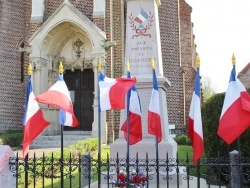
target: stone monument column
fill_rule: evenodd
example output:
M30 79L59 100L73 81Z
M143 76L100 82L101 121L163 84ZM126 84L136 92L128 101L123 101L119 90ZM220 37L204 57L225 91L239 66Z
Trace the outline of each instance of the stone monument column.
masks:
M162 141L158 144L159 158L165 160L168 152L169 158L176 158L177 146L176 142L171 138L169 137L168 114L166 96L167 88L171 85L167 78L163 74L163 70L160 35L158 12L158 7L160 4L160 0L127 0L126 36L125 61L130 61L130 68L131 76L137 78L136 87L140 98L142 113L142 124L143 140L129 147L130 158L135 158L137 152L140 159L145 158L147 152L150 159L156 158L155 136L148 134L148 125L147 121L149 104L153 88L152 79L153 81L151 62L153 56L155 59L155 67L158 83L158 89L160 100L160 111L162 131ZM126 158L127 148L127 142L124 137L124 133L120 128L119 137L111 146L111 158L115 158L118 151L119 158ZM126 119L126 109L121 111L120 127ZM126 78L126 67L124 61L124 75Z

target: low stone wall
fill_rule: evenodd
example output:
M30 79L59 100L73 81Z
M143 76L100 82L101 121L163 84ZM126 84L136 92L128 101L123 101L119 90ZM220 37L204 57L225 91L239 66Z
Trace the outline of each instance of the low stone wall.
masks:
M14 173L10 171L9 164L9 158L11 157L15 157L15 155L12 149L7 145L3 145L1 146L0 147L0 187L3 188L15 188L16 186L16 178L14 177Z

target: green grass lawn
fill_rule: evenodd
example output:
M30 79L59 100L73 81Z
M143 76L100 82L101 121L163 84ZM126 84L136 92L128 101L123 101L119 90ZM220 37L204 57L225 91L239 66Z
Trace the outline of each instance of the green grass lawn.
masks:
M189 161L190 159L191 161L193 157L193 153L192 146L186 145L179 145L177 146L178 148L177 147L178 154L178 158L182 160L186 160L188 156Z

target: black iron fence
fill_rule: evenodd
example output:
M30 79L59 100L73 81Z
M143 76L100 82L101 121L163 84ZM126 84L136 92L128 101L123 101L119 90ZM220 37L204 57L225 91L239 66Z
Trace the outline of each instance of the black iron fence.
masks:
M167 187L188 187L192 188L199 187L209 187L213 185L220 187L230 187L234 188L249 187L250 173L250 166L249 159L243 158L239 159L238 153L233 153L228 157L220 157L209 159L201 159L198 164L194 165L188 156L184 159L178 159L178 154L176 159L170 159L167 154L165 159L149 159L146 155L144 159L137 158L128 160L119 158L119 155L114 159L107 158L102 160L94 159L88 154L83 156L70 154L69 158L59 159L52 154L50 157L44 156L38 158L35 156L24 159L17 156L9 160L10 170L16 178L16 188L23 188L31 187L38 188L73 188L94 187L98 188L109 187L135 187L140 188Z

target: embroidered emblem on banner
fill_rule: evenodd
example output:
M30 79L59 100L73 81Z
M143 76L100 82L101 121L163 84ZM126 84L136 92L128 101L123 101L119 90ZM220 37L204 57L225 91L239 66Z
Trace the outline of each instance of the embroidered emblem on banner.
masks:
M151 38L151 34L147 33L150 29L153 24L154 20L154 15L153 15L150 10L148 13L141 8L141 10L137 16L135 18L132 13L128 17L128 21L129 25L135 33L136 34L132 35L132 39L133 39L137 37L147 37Z

